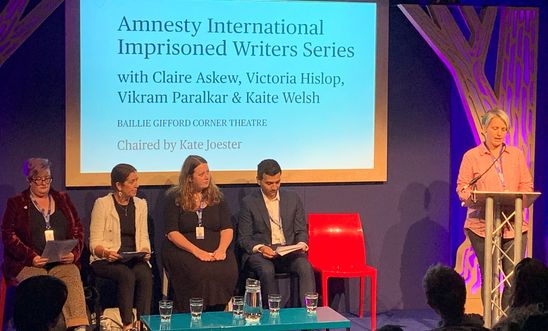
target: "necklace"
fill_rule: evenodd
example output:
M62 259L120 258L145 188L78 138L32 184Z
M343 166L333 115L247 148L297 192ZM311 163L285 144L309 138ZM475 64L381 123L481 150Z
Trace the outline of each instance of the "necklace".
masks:
M39 204L33 195L31 193L31 200L36 208L40 211L45 221L46 225L46 229L50 230L51 226L50 224L51 208L51 195L48 194L48 209L47 214L44 208L41 208Z
M124 212L124 216L128 217L128 208L130 204L130 202L128 199L127 204L124 205L119 202L117 198L113 196L115 203L116 206L120 208Z
M120 208L122 208L124 211L124 215L127 216L128 216L128 205L125 206L118 204Z

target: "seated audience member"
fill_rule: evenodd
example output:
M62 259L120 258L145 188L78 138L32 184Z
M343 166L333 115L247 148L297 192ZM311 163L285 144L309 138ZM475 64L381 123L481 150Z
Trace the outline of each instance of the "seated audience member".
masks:
M24 173L30 187L16 196L8 199L2 223L2 236L4 247L4 258L3 269L5 277L20 282L30 277L40 275L51 275L63 281L67 287L67 298L63 311L66 326L71 329L78 330L85 330L85 326L89 324L86 311L85 296L78 266L83 246L83 228L77 212L68 195L64 192L59 192L51 188L52 178L49 160L41 158L31 158L24 163ZM61 257L59 262L50 262L48 258L41 256L48 240L64 240L66 239L77 239L77 244L69 253Z
M238 270L235 256L233 250L229 247L233 238L233 228L230 209L222 193L214 182L210 174L207 161L202 157L195 155L189 155L184 162L179 177L179 184L168 191L164 217L166 236L162 250L162 259L174 292L174 307L177 312L190 312L189 299L193 297L201 297L204 301L204 310L209 311L224 310L234 293L238 275Z
M275 276L275 272L290 272L299 275L299 297L302 305L304 300L305 292L315 292L315 282L314 273L307 257L308 244L308 229L301 200L295 192L280 190L282 170L276 160L268 159L259 163L256 177L260 189L247 196L243 200L238 223L238 236L239 244L243 250L242 261L243 267L254 272L260 280L263 300L263 304L267 304L267 295L280 293ZM276 253L276 246L283 245L294 245L301 244L303 248L283 256Z
M129 164L118 164L111 170L111 184L114 192L108 194L96 200L91 214L90 234L91 266L95 274L102 277L114 280L117 285L117 299L124 330L131 329L133 320L133 306L137 311L137 321L141 315L150 315L152 292L152 275L151 268L148 262L151 256L151 247L149 238L147 221L148 211L146 200L141 199L136 196L139 185L137 170ZM122 252L143 252L143 256L138 255L132 258L126 258L120 254Z
M14 322L17 331L49 331L56 325L67 297L67 288L64 282L55 277L46 275L41 275L28 278L20 283L16 288L15 293Z
M529 331L548 330L548 312L544 311L542 314L529 316L525 321L522 328L521 327L521 331Z
M496 331L517 330L548 330L547 318L548 308L548 269L544 264L537 260L530 258L525 258L516 265L514 272L514 280L512 300L508 314L506 318L500 320L492 329Z
M482 316L475 314L464 314L464 308L466 297L466 290L464 280L455 270L441 264L437 264L428 269L423 279L423 285L428 304L442 319L438 328L433 329L433 331L451 331L455 330L464 331L485 331L489 329L483 327L484 322Z

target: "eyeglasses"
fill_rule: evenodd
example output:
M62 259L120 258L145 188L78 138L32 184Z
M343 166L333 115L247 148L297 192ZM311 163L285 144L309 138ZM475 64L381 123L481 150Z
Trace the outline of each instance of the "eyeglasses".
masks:
M45 184L50 184L52 182L53 178L51 177L33 177L35 178L31 178L30 181L36 184L47 183Z

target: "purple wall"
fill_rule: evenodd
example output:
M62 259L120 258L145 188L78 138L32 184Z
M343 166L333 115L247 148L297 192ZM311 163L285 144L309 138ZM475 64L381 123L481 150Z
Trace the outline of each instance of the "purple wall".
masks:
M548 125L548 60L548 24L548 3L544 2L540 8L539 46L538 61L539 75L538 73L537 110L536 154L535 175L535 190L543 192L543 195L535 202L534 215L534 228L535 238L533 242L533 255L548 264L548 233L548 172L548 133L546 129Z
M388 117L388 182L376 184L320 185L290 186L302 196L306 212L360 212L365 230L368 263L379 268L378 308L380 312L391 309L414 309L426 307L421 284L422 275L429 265L436 262L452 263L455 242L462 231L461 222L450 226L450 210L454 205L452 164L460 162L460 155L451 157L451 134L461 135L451 124L460 108L454 104L455 94L449 73L398 9L391 6L390 13L389 86ZM0 198L0 215L4 211L6 198L27 187L20 168L25 159L32 156L42 156L53 160L54 188L64 189L65 136L64 93L64 6L60 6L0 69ZM157 247L162 237L162 193L166 187L143 187L138 195L147 198L154 227ZM84 188L68 190L82 218L87 227L94 199L106 193L105 189ZM229 186L223 188L235 214L238 210L239 200L255 186ZM358 283L353 280L349 282L338 282L334 292L350 293L350 310L356 312ZM335 295L335 307L345 311L346 296ZM271 146L274 150L284 146ZM181 162L187 156L181 154Z

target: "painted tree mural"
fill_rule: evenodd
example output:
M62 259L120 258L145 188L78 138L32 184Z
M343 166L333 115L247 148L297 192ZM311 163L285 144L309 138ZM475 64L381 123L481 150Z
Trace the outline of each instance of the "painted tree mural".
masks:
M535 142L538 36L539 25L538 8L498 7L484 7L479 10L471 6L454 6L434 5L423 7L419 5L399 5L400 9L420 34L444 63L452 75L477 144L481 142L481 117L487 110L497 107L502 109L508 113L511 126L507 140L507 144L519 147L524 151L529 162L530 169L534 169L534 150ZM475 257L468 241L464 241L457 253L457 269L466 279L469 293L476 294L478 301L481 278ZM485 72L485 64L498 17L498 28L496 70L492 85ZM481 312L481 302L479 307L470 307L466 310Z
M43 0L30 10L26 10L29 4L29 0L10 0L5 6L0 14L0 67L13 54L42 23L64 0Z

